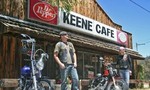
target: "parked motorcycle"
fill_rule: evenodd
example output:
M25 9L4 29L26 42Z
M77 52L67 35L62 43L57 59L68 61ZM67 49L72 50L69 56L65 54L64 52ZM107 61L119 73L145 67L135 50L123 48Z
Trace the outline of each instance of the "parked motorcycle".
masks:
M26 65L21 68L21 74L19 80L19 84L17 88L14 90L53 90L53 87L51 86L51 82L46 78L43 77L41 72L44 68L44 63L49 57L47 53L46 53L41 49L39 49L35 50L35 43L36 43L35 39L34 39L29 36L25 34L20 34L26 39L23 39L21 40L23 48L22 49L22 53L23 53L29 56L30 57L29 62L30 60L30 66ZM29 50L30 45L31 47Z
M113 65L110 63L105 63L102 57L101 56L100 60L106 68L107 69L105 69L103 74L99 73L96 75L96 77L91 80L88 87L88 90L127 90L127 85L125 81L117 75L117 69L113 68Z

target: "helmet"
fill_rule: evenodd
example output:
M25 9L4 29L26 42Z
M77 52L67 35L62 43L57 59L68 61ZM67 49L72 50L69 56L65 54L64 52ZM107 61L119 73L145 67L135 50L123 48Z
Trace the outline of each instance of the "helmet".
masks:
M24 66L21 70L21 75L30 75L31 71L30 67L28 66Z

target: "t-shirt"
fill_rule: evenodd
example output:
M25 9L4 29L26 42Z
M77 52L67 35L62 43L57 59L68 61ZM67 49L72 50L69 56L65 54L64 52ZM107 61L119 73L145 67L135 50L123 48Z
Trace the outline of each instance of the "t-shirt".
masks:
M71 50L74 54L75 52L75 50L73 44L70 42L65 43L63 42L58 42L55 46L54 53L57 52L58 52L59 55L62 50L63 52L62 51L63 55L62 57L64 58L62 59L65 59L67 64L72 64L73 62L72 61L72 57L71 59L72 55L71 57L70 52ZM60 56L59 59L62 61L65 61L63 60L61 60ZM65 54L65 55L64 56L64 54Z

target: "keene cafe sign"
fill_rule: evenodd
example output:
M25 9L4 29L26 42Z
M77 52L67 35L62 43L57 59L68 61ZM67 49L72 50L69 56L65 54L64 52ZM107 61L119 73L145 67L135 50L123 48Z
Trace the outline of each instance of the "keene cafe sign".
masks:
M86 34L91 35L97 37L99 37L104 39L111 40L111 41L125 45L128 45L127 40L128 39L128 35L124 32L117 30L116 29L102 23L98 22L94 20L84 16L76 13L74 12L70 12L70 14L67 13L60 10L59 13L59 24L57 24L61 27L68 28L70 30L72 30L78 32L84 33L86 36Z

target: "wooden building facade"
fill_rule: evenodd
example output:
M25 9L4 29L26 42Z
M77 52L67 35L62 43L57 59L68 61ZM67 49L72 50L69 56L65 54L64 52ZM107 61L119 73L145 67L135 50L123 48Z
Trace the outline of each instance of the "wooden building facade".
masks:
M106 60L115 61L115 57L118 53L118 47L120 46L124 46L124 45L116 43L113 42L106 39L106 40L102 38L98 38L85 33L80 33L67 28L60 27L56 25L46 24L45 23L29 19L28 18L28 9L29 1L31 0L1 0L0 3L0 57L0 79L5 78L18 78L20 74L20 68L24 65L29 63L23 60L26 58L25 55L21 54L20 47L21 49L21 39L20 34L23 33L27 34L36 39L37 43L36 44L38 48L42 48L43 49L48 53L50 57L46 64L44 69L43 74L51 78L52 79L56 79L57 74L58 74L57 70L58 68L56 63L54 60L53 56L53 52L55 44L59 41L59 32L63 30L69 32L70 41L74 44L76 49L78 61L78 71L80 79L87 79L92 78L94 74L98 73L99 68L100 66L98 63L98 56L104 56L105 61ZM127 49L127 51L131 56L133 58L133 62L136 67L136 60L139 59L145 59L137 52L132 50L132 34L123 30L121 25L117 24L111 20L111 19L101 7L97 2L96 0L77 0L81 2L76 4L78 5L73 6L73 10L72 11L96 21L104 24L119 31L124 32L128 35L127 43L126 47L131 49ZM134 67L133 70L134 72Z

